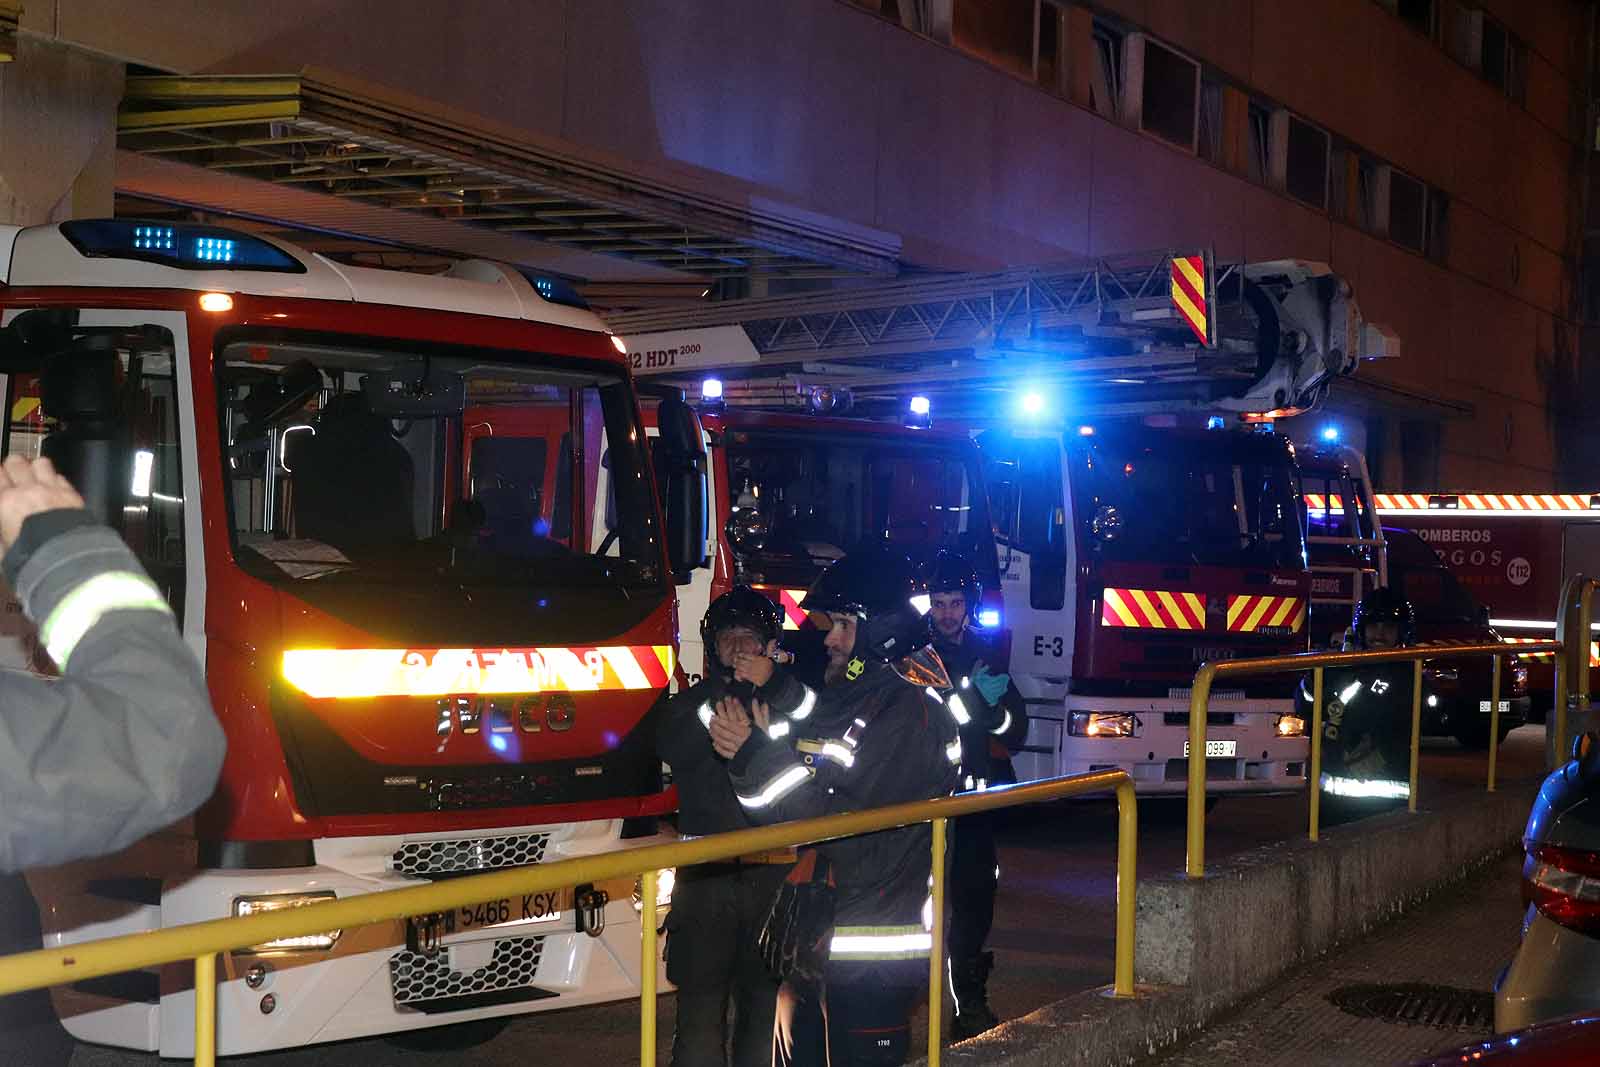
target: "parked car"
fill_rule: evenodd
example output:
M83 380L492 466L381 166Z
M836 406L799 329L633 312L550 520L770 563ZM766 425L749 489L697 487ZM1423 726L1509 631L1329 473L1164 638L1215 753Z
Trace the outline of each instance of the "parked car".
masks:
M1481 606L1429 544L1410 531L1386 527L1383 531L1387 553L1388 581L1411 602L1415 614L1418 643L1460 644L1497 642L1501 637L1489 623L1487 609ZM1451 735L1467 748L1488 747L1492 664L1486 656L1427 662L1424 668L1424 700L1422 730L1425 735ZM1526 663L1511 655L1502 662L1500 739L1527 720L1530 703L1527 688L1528 672Z
M1546 777L1531 810L1524 835L1523 895L1527 905L1521 942L1513 959L1495 983L1495 1030L1505 1032L1578 1013L1600 1013L1600 735L1589 731L1575 740L1572 760Z
M1493 1067L1600 1067L1600 1015L1582 1015L1542 1024L1484 1041L1476 1041L1412 1064L1409 1067L1458 1067L1462 1064Z

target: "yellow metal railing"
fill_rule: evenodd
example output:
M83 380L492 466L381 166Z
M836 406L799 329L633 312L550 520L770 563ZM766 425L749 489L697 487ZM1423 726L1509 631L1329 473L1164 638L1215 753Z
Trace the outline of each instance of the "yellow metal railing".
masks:
M947 821L958 816L1114 790L1118 806L1118 835L1113 996L1133 997L1137 817L1133 782L1125 771L1101 771L925 801L915 802L565 860L345 898L241 918L227 918L0 957L0 995L192 959L195 971L195 1063L209 1067L215 1063L215 955L273 941L445 911L495 899L641 875L641 1064L654 1063L656 1043L657 871L717 861L926 822L932 823L933 891L928 1063L939 1064L943 923L943 872Z
M1498 642L1450 646L1416 646L1386 650L1314 653L1204 663L1196 674L1190 694L1186 864L1188 877L1204 877L1204 808L1206 775L1205 730L1211 688L1218 677L1296 673L1310 669L1313 677L1312 718L1308 728L1311 749L1308 779L1310 791L1309 838L1319 840L1322 721L1325 668L1384 662L1413 662L1408 810L1416 812L1421 728L1423 662L1487 655L1493 659L1487 788L1494 792L1498 745L1502 657L1533 652L1562 652L1563 642L1556 640L1513 645ZM1565 736L1563 675L1558 672L1556 703L1558 745ZM1590 583L1585 585L1579 614L1587 631ZM1586 693L1587 667L1579 675Z

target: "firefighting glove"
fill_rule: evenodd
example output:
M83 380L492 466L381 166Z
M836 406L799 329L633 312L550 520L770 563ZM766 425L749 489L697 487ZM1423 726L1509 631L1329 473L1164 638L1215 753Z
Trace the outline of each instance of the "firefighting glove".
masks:
M758 950L769 971L777 978L809 985L820 985L828 957L834 923L835 890L830 873L826 873L826 860L819 862L816 851L807 851L780 888L758 938Z
M971 681L988 704L995 706L1004 695L1010 683L1010 677L1007 673L993 674L986 663L979 663L971 675Z

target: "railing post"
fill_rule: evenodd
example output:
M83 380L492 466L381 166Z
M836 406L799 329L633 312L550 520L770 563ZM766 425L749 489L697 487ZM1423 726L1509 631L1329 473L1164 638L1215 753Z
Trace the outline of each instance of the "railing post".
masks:
M208 953L194 959L194 1013L195 1061L196 1067L214 1067L216 1058L216 986L215 955Z
M1189 749L1187 767L1187 811L1186 870L1188 877L1199 878L1204 876L1204 837L1206 762L1205 743L1209 694L1216 667L1208 663L1202 665L1196 674L1191 691L1189 721Z
M1414 814L1417 810L1422 692L1423 670L1423 661L1419 656L1414 662L1410 750L1408 810Z
M947 818L932 819L931 936L929 974L928 1067L939 1067L941 1052L942 992L944 929L945 871Z
M1134 997L1134 966L1137 866L1137 827L1136 794L1132 780L1123 780L1116 788L1119 817L1116 898L1116 938L1114 952L1114 973L1113 994L1117 997Z
M1496 782L1496 769L1499 739L1499 710L1502 675L1502 657L1498 654L1492 654L1492 674L1490 714L1491 718L1489 739L1487 792L1494 793Z
M657 870L644 871L641 876L641 1008L640 1061L641 1067L654 1065L656 1057L656 1004L657 965L656 960Z
M1313 667L1313 690L1310 729L1310 763L1308 779L1309 797L1309 839L1313 842L1319 841L1320 823L1320 786L1322 751L1322 714L1324 691L1325 667Z

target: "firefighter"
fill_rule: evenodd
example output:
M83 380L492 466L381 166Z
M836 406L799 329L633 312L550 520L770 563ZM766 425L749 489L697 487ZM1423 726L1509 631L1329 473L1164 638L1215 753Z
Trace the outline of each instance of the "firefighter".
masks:
M768 973L756 948L757 935L793 858L793 852L757 855L679 869L668 920L667 974L678 989L672 1063L677 1067L715 1067L728 1062L728 1011L733 1010L732 1063L735 1067L765 1067L770 1061L777 982ZM671 767L679 795L679 831L687 838L746 828L752 824L735 797L725 760L714 751L708 730L716 703L727 695L750 701L766 686L782 685L785 673L774 666L783 617L775 603L743 585L715 599L701 623L707 668L704 680L675 697L663 717L657 744L663 761ZM802 712L806 688L792 710Z
M737 798L756 822L810 817L944 796L954 787L961 747L952 722L926 690L949 681L930 648L927 618L910 599L922 592L909 559L879 550L853 554L831 565L812 585L805 603L818 625L826 624L827 679L810 715L782 740L762 731L776 713L759 700L747 711L735 701L723 701L711 726L717 750L728 757ZM908 1052L910 1019L926 975L930 948L930 827L920 825L827 843L805 852L784 886L763 934L764 955L783 977L773 1041L773 1065L900 1065ZM781 711L803 698L791 677L778 706Z
M51 678L25 670L0 671L0 873L0 954L35 949L41 944L37 907L17 871L115 852L189 814L211 794L224 758L224 734L211 708L202 670L174 624L171 608L120 538L85 509L83 499L47 459L31 461L15 454L0 464L0 544L5 578L23 614L36 624L38 643L59 674ZM72 1055L72 1043L55 1022L46 990L0 998L0 1062L65 1065Z
M956 722L962 742L961 789L972 790L1016 781L1010 757L1027 736L1028 720L1025 702L1010 679L995 649L971 630L971 621L981 599L981 587L973 564L955 553L941 551L924 571L931 602L934 645L954 684L945 702ZM963 816L954 823L948 880L952 918L948 934L950 991L956 1008L951 1037L958 1042L990 1029L999 1022L987 1002L987 980L993 966L993 954L984 948L992 926L999 870L992 813Z
M1330 825L1391 809L1409 798L1410 727L1413 665L1407 661L1328 669L1325 674L1322 725L1322 768L1320 776L1322 821ZM1367 595L1358 605L1345 643L1347 649L1376 650L1404 647L1414 642L1414 614L1410 603L1394 589L1384 586ZM1307 720L1312 694L1309 679L1302 679L1297 702Z

